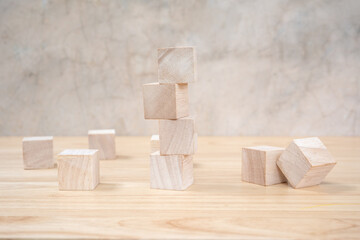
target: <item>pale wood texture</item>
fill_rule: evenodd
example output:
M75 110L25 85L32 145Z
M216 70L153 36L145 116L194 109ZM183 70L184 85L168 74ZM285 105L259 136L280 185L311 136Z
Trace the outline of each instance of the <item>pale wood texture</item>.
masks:
M189 114L188 89L188 84L168 84L150 83L143 85L143 93L144 115L144 119L176 119L188 116Z
M88 133L89 148L92 149L99 149L98 156L100 160L107 159L115 159L116 157L115 135L115 130L113 129L105 129L101 130L89 130Z
M22 144L23 148L23 159L24 169L41 169L54 168L55 162L53 156L53 136L42 136L40 137L27 137L23 138Z
M20 137L0 137L0 237L6 238L61 239L65 238L160 239L326 239L355 239L360 237L360 138L342 137L322 137L321 139L338 163L320 185L295 190L284 183L265 187L241 181L241 157L242 147L261 145L286 146L292 141L293 137L199 137L199 147L194 159L194 183L185 191L170 191L150 189L149 148L149 137L116 137L116 142L118 155L116 160L100 161L101 173L100 185L93 191L58 191L57 169L30 171L23 170L21 143ZM87 148L88 143L87 137L54 137L54 154L70 146L77 148Z
M336 162L319 138L312 138L294 139L281 155L277 163L279 167L292 187L299 188L320 184L321 182L331 170L335 166Z
M159 126L160 148L160 154L163 155L181 154L182 155L191 155L195 154L195 149L197 145L196 141L197 139L195 129L194 119L190 117L183 118L176 120L159 120Z
M164 48L158 49L158 79L159 83L188 83L196 81L197 76L196 69L196 53L195 48L191 47L175 47L171 48Z
M280 156L283 152L284 148L269 146L255 146L253 147L249 147L243 148L242 155L242 180L248 182L266 186L281 183L286 181L286 179L280 170L277 165L277 161Z
M150 187L156 189L179 190L184 190L190 186L193 182L193 156L189 155L188 156L180 155L173 155L161 156L159 151L151 154L150 157Z
M160 146L159 135L152 135L150 141L150 149L151 153L153 153L159 151L160 151Z
M67 149L58 154L57 158L58 166L58 182L59 190L94 190L99 183L99 171L100 171L99 167L98 150L96 149Z

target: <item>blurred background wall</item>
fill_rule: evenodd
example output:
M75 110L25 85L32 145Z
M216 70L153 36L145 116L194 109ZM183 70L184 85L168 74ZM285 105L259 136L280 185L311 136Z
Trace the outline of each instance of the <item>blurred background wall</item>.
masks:
M156 132L157 122L143 119L142 84L157 81L157 48L172 46L197 46L199 82L190 86L191 110L196 119L199 135L360 135L360 1L315 1L274 1L183 0L175 1L94 1L0 0L0 135L86 135L89 128L115 128L118 135L148 135Z

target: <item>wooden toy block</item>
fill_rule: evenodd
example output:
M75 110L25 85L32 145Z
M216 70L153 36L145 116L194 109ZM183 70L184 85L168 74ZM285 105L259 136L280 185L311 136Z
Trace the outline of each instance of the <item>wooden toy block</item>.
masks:
M275 147L269 146L257 146L253 147L249 147L243 148L242 153L242 180L248 182L266 186L281 183L286 181L286 179L280 170L277 165L277 161L280 156L283 152L284 148Z
M105 129L103 130L90 130L88 131L88 135L89 149L98 149L99 151L98 155L100 160L107 159L115 159L116 157L115 135L115 130L113 129Z
M160 155L171 155L175 154L186 155L192 155L195 153L196 141L196 135L195 131L194 120L188 117L189 118L183 118L176 120L159 120L159 128L160 150Z
M151 149L151 153L153 153L159 151L160 151L160 146L159 135L152 135L151 138L150 143Z
M282 172L285 176L292 187L299 188L311 186L320 184L321 182L331 170L335 166L336 162L326 148L319 138L315 137L314 138L294 139L281 155L277 163Z
M168 84L164 85L157 83L151 83L149 84L143 84L143 91L144 113L145 119L177 119L183 117L189 116L188 89L188 85L186 84L178 85L180 84Z
M100 176L99 169L98 149L68 149L63 151L57 156L58 168L58 176L59 190L94 190L99 183Z
M53 145L53 136L44 136L42 137L25 137L22 142L23 148L23 157L24 169L41 169L54 168Z
M193 157L190 155L186 156L182 155L171 155L163 156L158 152L150 154L150 182L151 188L159 189L178 190L184 190L190 186L193 182Z
M170 48L164 48L158 49L158 79L159 83L187 83L196 81L196 55L195 48L191 47L174 47Z

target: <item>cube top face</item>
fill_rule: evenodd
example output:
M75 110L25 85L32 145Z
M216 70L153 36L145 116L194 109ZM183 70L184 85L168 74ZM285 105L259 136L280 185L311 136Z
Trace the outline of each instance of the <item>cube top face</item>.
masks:
M184 155L191 155L195 153L196 143L196 137L194 119L190 118L183 118L176 120L160 120L159 123L160 148L160 153L163 155L179 154Z
M271 146L263 145L261 146L257 146L247 147L243 149L250 149L260 151L266 151L264 152L271 151L280 151L278 150L283 151L284 149L285 148Z
M107 134L111 135L115 135L115 129L102 129L100 130L89 130L88 133L90 135L100 135L102 134L107 135Z
M91 156L95 155L98 151L97 149L66 149L57 155L60 156Z
M188 103L188 86L185 84L181 85L177 84L168 84L164 85L157 83L152 83L148 84L143 84L144 119L177 119L183 117L189 116Z
M172 155L162 156L158 150L157 152L150 154L150 180L151 188L173 190L184 190L188 187L193 183L193 163L192 156L176 155Z
M98 185L100 177L99 176L99 169L98 150L80 149L68 149L60 153L57 158L58 162L58 174L59 190L93 190Z
M335 164L336 162L335 160L320 139L316 137L312 138L296 139L293 142L299 149L303 155L309 162L312 167L325 165L328 164Z
M55 165L53 154L53 137L30 137L28 138L24 138L22 142L23 153L23 157L24 169L41 169L54 168L54 163Z
M162 48L158 49L158 78L160 83L185 83L194 82L196 79L196 53L194 47L175 47L171 48Z
M53 137L51 136L37 136L35 137L27 137L23 138L22 142L23 140L23 142L34 141L52 141L53 139Z

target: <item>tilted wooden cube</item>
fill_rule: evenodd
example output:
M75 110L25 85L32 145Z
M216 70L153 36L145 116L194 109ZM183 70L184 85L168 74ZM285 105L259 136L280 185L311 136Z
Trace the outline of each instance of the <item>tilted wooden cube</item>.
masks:
M316 137L312 138L294 139L281 155L277 163L282 172L285 176L292 187L299 188L317 185L321 183L321 182L331 170L335 166L336 162L320 139Z
M159 120L159 127L160 149L160 155L171 155L175 154L186 155L193 155L196 149L197 143L196 144L197 136L195 130L194 118L186 117L188 118L183 118L176 120Z
M151 138L150 143L151 153L153 153L159 151L160 151L160 146L159 135L152 135Z
M115 133L115 129L106 129L102 130L90 130L88 131L88 135L89 149L98 149L99 151L98 155L100 160L107 159L115 159L116 157Z
M243 148L242 153L242 180L248 182L266 186L281 183L286 181L286 179L280 170L277 165L277 161L280 156L283 152L284 148L275 147L269 146L257 146L253 147L249 147Z
M190 186L193 182L193 157L190 155L186 156L182 155L172 155L162 156L159 152L155 152L150 155L150 184L151 188L159 189L178 190L184 190Z
M196 55L195 48L191 47L174 47L170 48L164 48L158 49L158 81L161 83L187 83L196 81L197 76L196 71Z
M100 177L99 167L98 150L92 149L68 149L63 151L57 156L58 168L58 176L59 190L94 190L99 183Z
M55 163L53 155L53 136L44 136L42 137L25 137L22 142L23 148L23 157L24 169L41 169L54 168L54 163Z
M176 119L188 116L189 115L188 88L188 84L167 84L163 85L158 83L151 83L149 84L143 84L143 91L144 113L145 119Z

